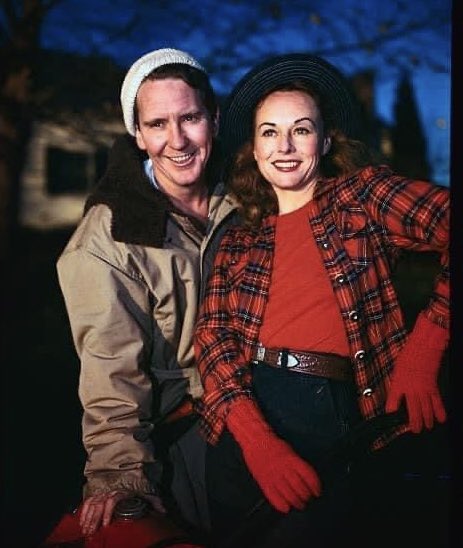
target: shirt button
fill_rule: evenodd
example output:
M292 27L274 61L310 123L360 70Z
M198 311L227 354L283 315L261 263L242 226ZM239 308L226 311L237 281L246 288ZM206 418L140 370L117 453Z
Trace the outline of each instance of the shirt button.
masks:
M324 249L329 249L330 247L330 246L329 242L326 242L326 241L322 243L323 250Z
M358 321L359 320L359 316L357 311L356 310L352 310L354 311L349 312L348 316L350 320L354 321Z
M365 352L364 350L360 350L356 352L354 356L354 359L362 361L365 357Z
M372 396L373 394L373 390L371 388L367 388L363 390L362 394L363 396L368 398Z
M335 277L335 281L340 285L344 284L346 280L345 276L342 274L340 274Z

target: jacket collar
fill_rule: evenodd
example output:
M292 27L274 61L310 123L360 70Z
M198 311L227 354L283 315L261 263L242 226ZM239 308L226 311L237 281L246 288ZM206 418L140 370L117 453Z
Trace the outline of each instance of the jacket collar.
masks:
M116 138L109 155L107 171L87 199L84 209L84 216L93 205L100 204L105 204L112 210L112 223L111 232L114 240L122 242L153 247L162 247L165 234L167 215L174 208L168 198L151 184L144 170L143 162L147 157L146 153L139 149L134 138L127 133ZM261 235L262 240L270 243L274 237L276 218L273 214L264 220L265 229ZM335 180L325 180L323 184L318 184L315 190L314 197L319 198L330 190ZM231 200L228 209L233 209L237 206Z
M111 232L114 240L122 242L153 247L162 247L165 233L167 214L172 207L170 202L164 194L153 187L143 169L143 162L146 158L146 154L138 148L134 138L128 134L124 134L116 139L109 155L108 166L106 172L86 201L84 209L84 216L93 205L100 204L105 204L112 210L112 221Z

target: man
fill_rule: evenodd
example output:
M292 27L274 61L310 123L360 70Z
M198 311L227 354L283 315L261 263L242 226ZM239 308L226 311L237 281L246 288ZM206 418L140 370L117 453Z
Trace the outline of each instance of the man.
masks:
M115 141L106 173L86 202L84 216L57 263L60 284L64 297L76 349L81 361L79 395L83 408L83 441L86 451L84 498L80 521L84 534L91 534L110 522L116 503L135 494L149 500L156 508L163 510L167 505L161 487L160 461L162 451L153 440L154 425L176 410L186 395L197 400L203 393L194 358L192 336L201 290L208 275L214 252L226 225L233 222L235 205L214 178L215 137L217 133L218 111L214 94L203 67L187 53L172 49L160 49L146 54L135 62L126 74L120 93L124 120L128 134ZM195 527L208 529L208 517L203 474L204 443L194 425L167 448L172 472L164 467L163 478L171 472L170 489L175 503L184 519Z

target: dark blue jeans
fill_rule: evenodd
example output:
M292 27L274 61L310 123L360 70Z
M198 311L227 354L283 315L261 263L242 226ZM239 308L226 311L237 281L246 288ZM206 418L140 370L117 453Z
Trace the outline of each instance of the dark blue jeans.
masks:
M353 383L335 381L324 378L273 368L260 363L253 370L253 389L262 412L276 433L290 444L300 456L306 459L316 468L323 465L323 457L329 448L355 424L361 420L356 401L355 387ZM264 496L246 467L240 448L229 432L225 431L216 446L208 446L206 457L206 481L213 528L219 538L225 539L241 527L247 528L246 539L240 538L239 546L260 546L263 534L256 519L256 527L254 532L258 532L259 540L251 538L251 530L247 525L253 518L253 509L258 507ZM318 499L309 502L307 509L301 512L293 511L295 522L304 521L304 535L310 534L318 543L317 548L330 545L328 539L340 524L348 518L350 503L350 471L344 466L338 470L331 471L336 479L333 486ZM283 539L276 540L274 544L261 544L267 546L297 546L297 539L289 539L285 530ZM275 512L274 518L282 516Z

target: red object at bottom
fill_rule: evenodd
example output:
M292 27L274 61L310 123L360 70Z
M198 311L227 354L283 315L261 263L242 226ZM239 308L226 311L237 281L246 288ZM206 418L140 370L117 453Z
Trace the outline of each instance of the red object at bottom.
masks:
M63 548L67 547L82 548L156 548L157 546L165 548L169 547L176 548L204 548L204 545L193 542L188 539L188 535L162 514L152 512L147 516L134 520L116 519L107 526L101 527L94 535L83 537L79 523L80 510L70 514L65 514L42 545L43 548Z

